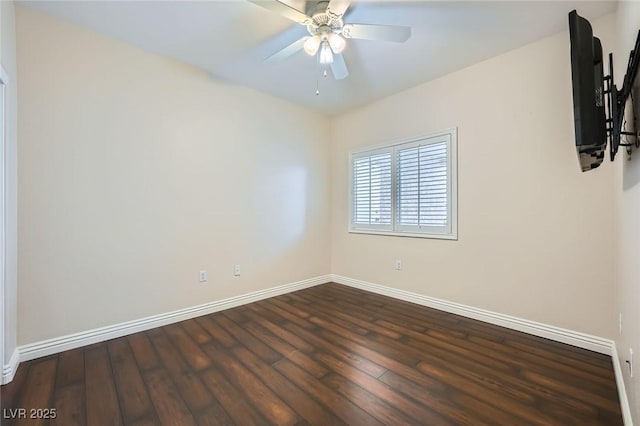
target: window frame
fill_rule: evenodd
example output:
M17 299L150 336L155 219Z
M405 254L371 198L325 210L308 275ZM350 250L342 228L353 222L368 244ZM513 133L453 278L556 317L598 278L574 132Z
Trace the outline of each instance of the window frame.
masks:
M458 214L457 191L457 127L386 143L353 150L348 153L348 232L355 234L366 234L407 237L454 240L458 240L457 219ZM437 232L441 227L423 227L424 232L416 232L413 226L401 225L397 223L398 200L397 195L398 188L397 167L398 159L397 154L399 150L419 146L426 140L431 144L446 142L448 150L447 161L447 180L449 184L447 188L448 204L448 221L447 232ZM390 151L392 157L391 166L391 191L392 197L391 220L391 229L385 229L371 225L358 225L354 223L354 159L361 158L377 154Z

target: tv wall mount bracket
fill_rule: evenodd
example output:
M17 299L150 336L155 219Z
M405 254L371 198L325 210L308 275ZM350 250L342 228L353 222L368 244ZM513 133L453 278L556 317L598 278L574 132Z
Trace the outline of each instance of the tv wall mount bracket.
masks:
M609 75L604 77L608 116L606 120L606 126L607 134L610 150L610 159L613 161L620 145L625 147L629 158L634 148L640 148L640 132L638 132L638 125L633 98L633 85L640 67L640 32L639 30L636 40L634 49L630 53L627 69L623 81L622 89L618 90L614 82L613 73L613 55L609 52ZM632 101L634 128L637 131L632 132L625 130L625 106L630 96ZM625 137L625 142L621 142L622 137ZM631 142L628 142L628 137L631 137Z

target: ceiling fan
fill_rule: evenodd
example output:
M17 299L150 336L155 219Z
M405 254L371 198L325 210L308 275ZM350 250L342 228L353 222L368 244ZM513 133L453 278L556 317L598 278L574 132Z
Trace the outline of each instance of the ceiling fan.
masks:
M351 0L330 0L320 1L317 5L308 15L278 0L248 0L251 2L300 24L306 26L309 35L301 38L266 59L266 61L278 61L287 58L301 50L312 56L318 55L319 62L323 65L329 65L336 80L345 79L349 74L342 52L346 45L346 39L360 39L381 41L404 42L411 36L411 28L403 26L343 23L343 17L351 3Z

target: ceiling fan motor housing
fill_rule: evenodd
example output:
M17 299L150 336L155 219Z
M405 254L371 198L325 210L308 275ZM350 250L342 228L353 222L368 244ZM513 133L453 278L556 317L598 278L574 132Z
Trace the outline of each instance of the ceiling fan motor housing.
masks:
M327 10L328 2L320 2L311 14L312 22L306 26L310 35L315 36L315 35L324 36L331 32L340 34L344 25L344 23L341 16L334 14Z

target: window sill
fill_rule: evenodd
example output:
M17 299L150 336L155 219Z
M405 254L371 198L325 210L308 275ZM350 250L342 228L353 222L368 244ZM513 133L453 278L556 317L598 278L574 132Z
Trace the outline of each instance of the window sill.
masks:
M457 234L440 234L418 233L405 232L389 231L373 230L363 229L349 229L348 232L354 234L367 234L384 236L401 237L421 238L430 239L458 240Z

